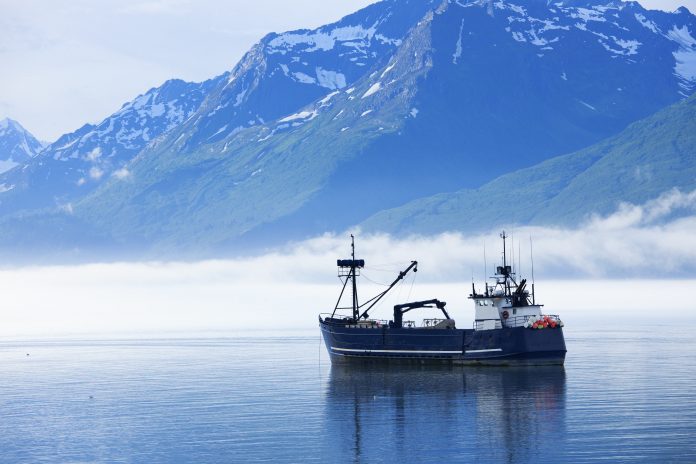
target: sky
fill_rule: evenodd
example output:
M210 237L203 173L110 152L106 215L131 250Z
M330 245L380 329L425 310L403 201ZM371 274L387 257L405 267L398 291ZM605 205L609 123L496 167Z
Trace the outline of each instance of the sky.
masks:
M216 76L232 68L245 52L266 33L316 27L336 20L375 1L372 0L147 0L0 0L0 118L9 117L16 120L41 140L50 141L87 123L97 123L120 108L122 104L171 78L200 81ZM696 0L642 0L645 7L672 10L682 4L696 12Z
M371 0L145 0L0 0L0 119L10 116L42 140L50 141L89 122L97 122L119 109L122 104L171 78L179 78L189 81L203 81L231 69L246 51L268 32L317 27L336 20L373 2Z

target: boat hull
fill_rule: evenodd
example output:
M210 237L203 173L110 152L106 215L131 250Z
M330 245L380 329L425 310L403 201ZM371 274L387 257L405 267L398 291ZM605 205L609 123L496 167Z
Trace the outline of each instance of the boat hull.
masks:
M548 328L540 330L522 327L507 327L489 330L414 328L391 328L387 326L371 328L364 328L320 321L320 327L324 341L332 362L337 364L354 363L388 363L474 365L563 365L566 353L566 348L562 328Z

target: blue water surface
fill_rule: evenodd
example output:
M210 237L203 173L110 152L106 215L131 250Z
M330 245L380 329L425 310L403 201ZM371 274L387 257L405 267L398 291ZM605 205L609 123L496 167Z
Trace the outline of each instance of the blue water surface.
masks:
M517 463L648 462L696 462L696 326L673 324L602 324L565 328L569 354L564 368L332 368L317 336L186 338L127 340L75 340L7 341L0 344L0 463L73 463L77 462L178 463L441 462Z

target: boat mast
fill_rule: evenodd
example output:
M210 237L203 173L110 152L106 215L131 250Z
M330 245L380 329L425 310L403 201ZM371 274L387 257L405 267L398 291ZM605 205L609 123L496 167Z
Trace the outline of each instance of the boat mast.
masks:
M351 241L352 255L351 270L352 288L352 292L353 296L352 301L353 318L357 321L359 316L359 310L357 290L356 275L355 247L354 242L354 236L355 235L351 234Z
M365 266L365 261L361 259L355 259L355 250L354 237L351 233L351 259L337 259L338 275L343 285L331 317L333 318L338 309L349 309L349 307L338 308L350 280L352 291L352 302L351 306L353 319L356 322L362 318L367 319L369 310L375 306L384 296L412 270L417 272L417 261L413 261L405 270L400 272L396 279L389 285L387 289L359 305L357 289L357 271ZM367 309L360 313L362 307L367 306Z
M510 294L510 289L509 285L507 268L506 259L506 240L507 236L505 231L503 230L500 236L503 240L503 274L505 278L505 294L508 295Z

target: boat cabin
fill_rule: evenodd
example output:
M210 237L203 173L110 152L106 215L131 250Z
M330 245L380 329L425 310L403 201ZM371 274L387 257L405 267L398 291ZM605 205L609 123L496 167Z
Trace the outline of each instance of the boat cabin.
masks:
M536 304L534 294L534 283L531 292L527 289L527 279L522 279L518 284L513 267L507 264L506 241L507 236L504 231L501 235L503 242L503 266L497 266L495 275L491 278L495 280L495 284L484 283L485 291L479 294L472 282L472 292L468 298L473 300L475 307L475 319L474 328L478 330L490 330L505 327L513 327L524 326L528 320L541 317L543 305Z

